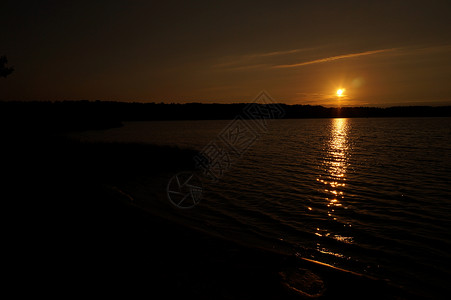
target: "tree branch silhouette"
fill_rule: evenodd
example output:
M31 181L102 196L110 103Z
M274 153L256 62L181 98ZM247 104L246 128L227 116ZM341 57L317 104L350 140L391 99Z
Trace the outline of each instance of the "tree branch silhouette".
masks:
M7 67L6 65L8 61L6 56L1 56L0 59L0 77L5 77L5 78L9 75L15 70L12 68Z

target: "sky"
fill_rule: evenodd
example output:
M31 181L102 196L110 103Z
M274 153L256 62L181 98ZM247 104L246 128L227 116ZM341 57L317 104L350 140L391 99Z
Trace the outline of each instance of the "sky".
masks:
M0 13L0 55L6 55L9 63L15 70L9 77L0 79L0 100L100 100L181 103L189 102L216 103L251 102L263 89L281 103L338 106L451 105L451 0L407 1L335 1L328 0L306 1L219 1L117 1L33 1L2 1ZM344 90L341 98L335 93L339 89Z

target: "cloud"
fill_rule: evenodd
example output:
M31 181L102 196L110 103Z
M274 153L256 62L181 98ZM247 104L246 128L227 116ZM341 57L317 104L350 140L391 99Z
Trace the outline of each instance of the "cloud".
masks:
M397 54L404 55L432 55L451 51L451 45L441 45L427 46L423 46L419 45L421 46L414 46L402 48L399 48L399 51L397 51Z
M236 66L232 66L227 69L230 71L240 71L256 69L266 68L270 65L266 64L256 64L254 65L250 65Z
M416 55L431 55L437 53L451 50L451 45L441 45L439 46L415 46L396 48L390 48L358 52L332 56L312 60L289 64L284 64L278 63L275 61L285 60L291 56L291 60L298 56L298 61L302 59L300 55L305 52L309 53L313 53L320 47L295 49L242 55L233 57L223 58L223 62L214 66L215 67L222 70L235 71L241 71L263 69L281 69L296 68L309 65L331 62L338 60L381 54L388 54L397 56Z
M274 56L291 54L296 53L303 51L310 50L310 48L308 49L295 49L291 50L277 51L264 53L260 53L249 55L247 56L252 57L265 57Z
M342 59L353 58L357 57L377 54L381 53L390 52L398 49L396 48L392 48L388 49L384 49L367 51L363 52L346 54L342 55L328 57L299 63L291 64L280 65L272 66L272 68L292 68L299 67L307 65L322 63L338 60Z
M311 51L317 49L317 47L313 48L304 48L285 50L276 51L259 53L247 54L237 56L233 56L222 58L223 62L215 65L216 68L229 68L232 70L250 69L262 67L268 67L269 65L265 63L260 63L261 59L271 58L275 58L281 56L287 56L298 53L302 52Z

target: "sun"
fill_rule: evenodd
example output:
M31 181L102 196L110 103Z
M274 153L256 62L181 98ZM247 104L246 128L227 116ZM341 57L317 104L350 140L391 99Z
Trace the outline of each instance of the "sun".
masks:
M336 93L338 97L342 97L345 90L346 89L338 89Z

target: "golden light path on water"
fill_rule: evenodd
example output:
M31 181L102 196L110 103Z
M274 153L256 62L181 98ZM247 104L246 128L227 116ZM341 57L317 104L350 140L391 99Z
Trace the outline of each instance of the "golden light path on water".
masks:
M333 221L337 221L338 217L336 213L336 209L343 209L343 199L345 198L344 191L346 184L346 174L348 166L348 162L350 153L348 138L349 125L347 119L331 119L330 137L326 145L325 154L323 161L323 170L328 174L315 179L325 185L324 191L327 196L325 197L327 209L327 216ZM332 238L338 241L346 243L352 243L354 238L331 233L328 230L317 228L317 235L321 237L323 236ZM317 250L322 253L341 257L345 257L341 254L332 252L324 247L323 249L318 242Z

